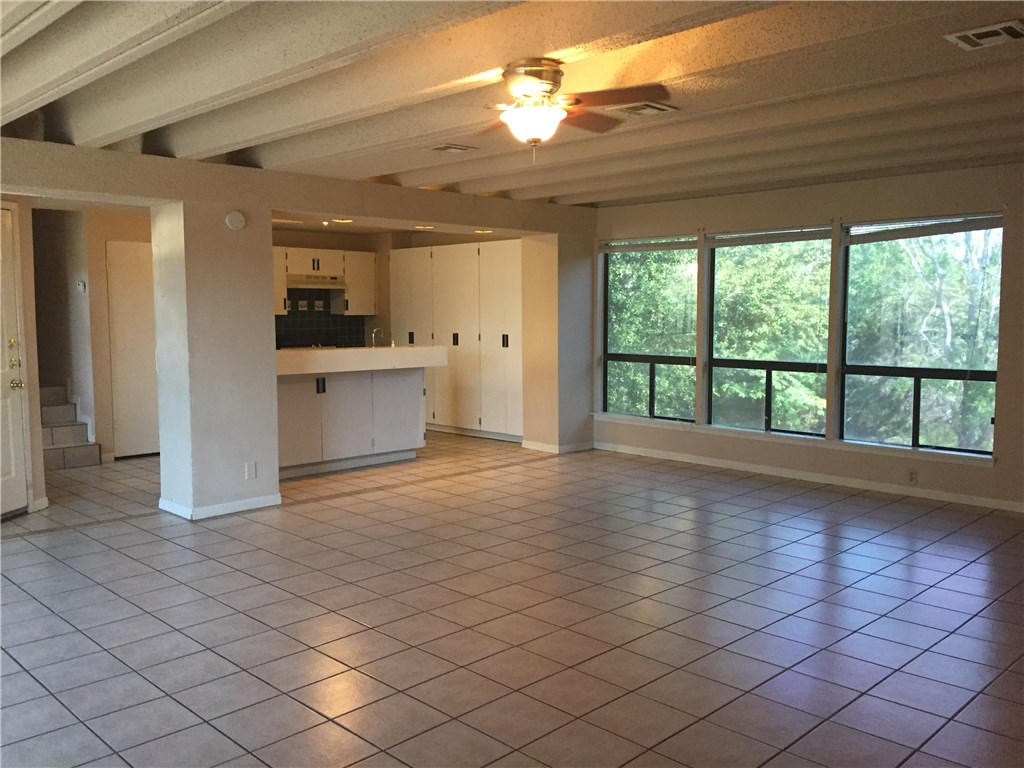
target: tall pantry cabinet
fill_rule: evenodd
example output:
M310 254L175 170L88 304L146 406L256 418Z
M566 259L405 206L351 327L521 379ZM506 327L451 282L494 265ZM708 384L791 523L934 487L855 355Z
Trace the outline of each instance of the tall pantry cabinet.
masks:
M522 436L522 297L520 240L513 240L392 250L391 273L392 332L397 345L447 345L449 365L432 369L433 380L427 380L426 421L431 424L518 437Z

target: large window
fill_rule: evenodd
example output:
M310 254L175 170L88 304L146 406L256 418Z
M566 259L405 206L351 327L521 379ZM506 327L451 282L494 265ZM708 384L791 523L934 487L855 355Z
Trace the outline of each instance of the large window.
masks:
M992 451L998 333L1002 229L998 219L978 218L851 228L847 253L847 319L844 349L843 435L850 440L988 453Z
M823 436L825 429L825 399L831 245L829 229L748 236L710 238L712 274L710 421L716 425Z
M606 252L605 410L614 413L693 421L694 405L696 337L697 253L695 241L654 243L616 243L608 245Z
M727 427L987 455L993 452L1003 221L995 214L951 218L702 237L705 261L698 260L697 240L654 240L605 244L605 412L688 421ZM837 364L830 384L827 361ZM830 294L834 287L836 304L830 314Z

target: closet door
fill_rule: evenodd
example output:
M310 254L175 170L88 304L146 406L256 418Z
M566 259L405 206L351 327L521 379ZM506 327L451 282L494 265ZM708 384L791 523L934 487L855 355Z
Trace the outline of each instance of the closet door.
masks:
M434 368L434 402L432 423L467 429L480 429L480 422L479 260L476 243L433 247L433 296L434 344L448 346L448 366Z
M390 257L391 334L397 346L433 346L433 281L431 251L430 246L392 250ZM433 422L433 385L434 368L426 368L424 380L425 398L423 405L425 422Z
M160 450L157 388L155 315L152 246L148 243L106 241L106 250L113 420L113 452L116 457L156 453Z
M480 243L481 416L481 430L517 436L522 436L522 307L521 240Z

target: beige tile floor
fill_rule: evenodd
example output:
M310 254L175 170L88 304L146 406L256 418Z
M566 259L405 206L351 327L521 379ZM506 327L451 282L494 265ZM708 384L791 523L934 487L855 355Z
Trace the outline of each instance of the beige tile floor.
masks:
M155 510L159 464L151 458L49 473L50 510L2 525L2 765L13 766L677 766L1014 766L1024 765L1024 519L1017 515L604 452L552 456L497 442L433 433L416 462L286 482L283 506L194 523Z

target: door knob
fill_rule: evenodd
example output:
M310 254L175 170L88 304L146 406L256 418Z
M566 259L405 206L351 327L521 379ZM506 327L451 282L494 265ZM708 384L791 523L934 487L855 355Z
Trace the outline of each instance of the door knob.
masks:
M20 367L21 363L20 364L20 359L16 357L11 357L8 362L9 368L15 368Z
M13 390L23 389L25 385L20 379L12 379L10 383L10 388Z
M18 343L16 338L13 338L13 337L8 339L7 345L9 349L12 349L16 347Z

